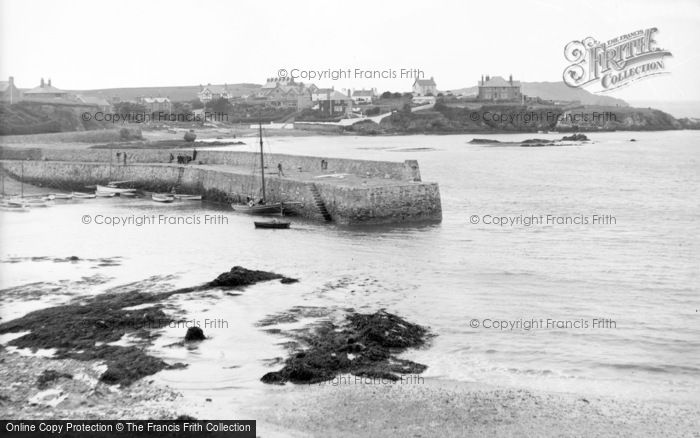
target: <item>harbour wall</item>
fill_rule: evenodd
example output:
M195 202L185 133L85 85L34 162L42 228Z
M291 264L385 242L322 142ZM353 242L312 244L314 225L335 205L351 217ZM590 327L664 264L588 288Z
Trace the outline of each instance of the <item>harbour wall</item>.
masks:
M29 183L68 190L85 191L85 186L104 184L111 180L131 181L131 186L150 191L165 192L176 186L181 193L202 194L206 199L221 202L243 202L250 189L260 182L252 173L241 173L224 167L217 169L172 164L140 163L119 166L108 163L77 161L49 161L44 158L39 160L1 160L2 168L13 177L20 178ZM293 201L303 203L296 210L300 215L311 219L325 220L315 203L314 190L318 193L333 221L345 225L358 225L413 222L418 221L440 221L442 217L438 184L409 181L369 187L354 187L334 184L330 182L308 182L282 178L271 178L267 183L268 200L272 202Z
M282 164L284 171L320 171L322 159L327 162L327 173L346 173L368 177L420 182L421 178L419 166L416 160L406 160L402 162L375 161L279 154L264 154L266 167L276 169L278 164ZM110 163L119 164L123 162L123 154L126 154L127 164L142 163L169 163L171 154L175 157L179 154L193 156L194 149L179 150L165 149L91 149L23 148L0 147L0 160L31 160ZM201 164L235 166L252 170L260 168L260 154L251 152L214 150L197 150L196 163Z

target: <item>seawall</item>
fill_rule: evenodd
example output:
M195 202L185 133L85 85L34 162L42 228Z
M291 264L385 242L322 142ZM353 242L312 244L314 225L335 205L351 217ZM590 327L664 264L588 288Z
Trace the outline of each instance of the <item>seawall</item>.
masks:
M316 220L327 220L346 225L401 223L420 221L440 221L442 217L439 188L436 183L421 182L418 162L411 160L401 163L355 160L325 159L328 163L328 170L320 171L320 157L309 157L275 154L266 155L266 173L267 199L272 202L298 202L303 205L295 209L299 215ZM260 187L259 163L256 173L252 171L257 154L242 152L218 151L198 151L196 164L183 165L169 162L170 153L176 155L185 151L161 150L127 150L127 165L112 156L116 151L93 149L19 149L1 148L0 156L3 169L15 178L22 178L29 183L68 190L85 191L87 186L115 181L130 181L129 186L149 191L168 192L174 187L181 193L201 194L208 200L219 202L242 202ZM277 162L284 164L285 175L277 175ZM324 216L319 206L319 200L329 215Z

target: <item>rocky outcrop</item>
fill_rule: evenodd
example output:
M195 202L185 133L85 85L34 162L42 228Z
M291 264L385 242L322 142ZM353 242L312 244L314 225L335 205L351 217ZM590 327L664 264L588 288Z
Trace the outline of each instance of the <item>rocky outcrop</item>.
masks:
M403 359L399 359L395 355L407 349L423 345L428 335L428 329L384 311L379 311L372 314L353 313L348 316L345 325L341 327L329 322L318 327L314 333L302 341L308 345L307 349L295 352L286 360L283 368L279 371L267 373L261 378L262 382L272 384L282 384L288 381L295 383L315 383L329 380L341 373L351 373L357 376L380 378L394 381L399 379L401 374L417 374L425 370L427 366Z

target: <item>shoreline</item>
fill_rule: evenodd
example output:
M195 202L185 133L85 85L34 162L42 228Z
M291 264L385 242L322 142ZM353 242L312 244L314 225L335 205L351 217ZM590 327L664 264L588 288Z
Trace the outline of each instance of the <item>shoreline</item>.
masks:
M212 418L233 412L237 418L257 420L257 434L262 437L338 437L377 436L390 437L423 436L459 437L470 436L579 436L583 433L594 436L691 436L700 426L700 405L664 400L638 400L562 392L539 391L480 383L470 383L444 379L425 378L423 382L408 384L321 384L272 386L261 383L261 390L243 392L247 397L242 401L235 396L203 398L200 391L178 391L157 382L155 376L146 377L126 387L115 388L98 381L96 377L102 367L99 361L80 361L26 355L2 349L0 353L3 398L0 409L3 418L46 419L175 419L181 416ZM39 374L49 369L69 374L72 378L59 378L41 389L36 384Z

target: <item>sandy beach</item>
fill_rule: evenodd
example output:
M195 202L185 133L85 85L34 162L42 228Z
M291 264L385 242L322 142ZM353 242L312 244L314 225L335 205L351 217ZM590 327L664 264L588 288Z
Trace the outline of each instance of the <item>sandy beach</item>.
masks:
M336 386L329 383L305 385L266 386L259 399L241 400L234 412L238 418L257 420L257 434L261 437L416 437L523 436L556 437L596 436L601 437L653 437L657 436L684 437L697 436L700 425L700 406L664 401L646 401L493 387L489 385L430 379L420 379L402 384L374 383L355 383L355 376L345 375ZM230 412L230 407L215 398L203 400L199 397L176 392L145 378L125 388L106 385L97 380L102 368L99 363L25 356L2 349L0 356L2 367L0 414L3 418L56 419L82 418L87 419L173 419L184 415L206 420L222 411ZM40 389L37 385L38 375L49 369L72 375L49 382Z

